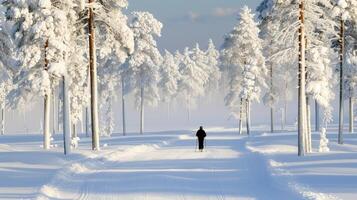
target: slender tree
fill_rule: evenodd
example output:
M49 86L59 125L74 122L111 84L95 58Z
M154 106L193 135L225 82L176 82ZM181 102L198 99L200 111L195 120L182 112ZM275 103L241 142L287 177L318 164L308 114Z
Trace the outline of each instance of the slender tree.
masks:
M135 95L136 106L140 108L140 134L143 134L144 130L144 105L147 104L153 106L157 106L159 99L158 86L159 78L159 68L162 62L162 58L156 44L155 37L160 37L161 35L162 24L151 14L147 12L133 12L132 14L133 18L130 24L130 28L133 30L134 34L135 50L128 60L129 68L133 82L133 88Z
M5 15L7 24L12 25L18 28L12 29L11 38L13 42L13 47L16 51L16 56L12 57L17 61L10 65L14 75L14 84L16 85L10 93L11 105L15 107L26 104L32 99L39 96L44 96L44 142L43 147L46 149L50 148L50 129L49 125L50 113L50 102L52 89L56 84L56 72L65 69L64 64L68 50L68 45L67 41L69 33L67 23L66 12L59 7L60 3L54 2L53 3L49 0L38 1L14 1L10 0L1 2L6 9Z
M240 21L231 33L227 35L223 46L222 57L223 63L226 65L230 75L229 80L230 89L225 99L227 105L231 110L234 116L238 117L238 110L242 110L242 105L244 100L245 106L247 129L247 133L250 134L250 105L252 101L259 101L261 90L262 88L266 87L265 79L267 74L267 70L265 66L265 59L262 52L263 48L262 45L263 41L259 37L259 29L256 22L254 20L254 16L248 7L244 7L239 16Z
M159 87L161 88L161 96L162 96L161 100L168 105L168 115L169 117L170 106L170 102L177 96L178 92L178 83L180 79L180 75L178 67L178 62L175 61L175 58L169 51L165 50L165 52L160 70L161 79L159 83Z

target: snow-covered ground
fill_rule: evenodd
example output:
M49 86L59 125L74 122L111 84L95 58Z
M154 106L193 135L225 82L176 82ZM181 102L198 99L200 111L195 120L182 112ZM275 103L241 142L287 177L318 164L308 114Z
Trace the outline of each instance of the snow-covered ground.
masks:
M60 134L54 138L58 146L49 151L44 151L40 148L42 136L38 135L24 135L0 136L0 199L122 199L126 200L137 199L163 199L167 200L184 199L274 199L355 199L357 195L357 139L354 134L346 134L345 144L341 146L337 145L335 134L328 134L330 153L315 153L305 157L297 157L296 142L297 138L296 133L276 133L272 134L259 131L254 132L252 136L238 136L234 130L217 128L208 130L207 150L203 152L194 151L196 143L192 131L175 131L155 133L150 133L143 135L118 136L102 139L102 144L106 144L100 152L94 153L90 151L90 140L86 138L82 139L78 150L66 157L62 155ZM318 150L319 134L313 134L314 152Z

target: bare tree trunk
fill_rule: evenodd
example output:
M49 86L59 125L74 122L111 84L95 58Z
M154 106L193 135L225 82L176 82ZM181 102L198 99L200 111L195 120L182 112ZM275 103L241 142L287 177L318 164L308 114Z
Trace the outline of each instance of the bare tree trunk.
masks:
M250 104L249 100L246 100L246 121L247 135L250 135Z
M243 99L241 99L240 102L240 106L239 121L239 132L240 136L242 133L242 129L243 123L242 122L243 108Z
M5 133L5 104L4 102L1 108L1 135L4 135Z
M169 120L170 118L170 101L168 101L167 104L167 116Z
M299 18L300 22L299 33L299 65L298 70L299 68L298 77L298 155L301 156L305 155L306 151L306 147L305 140L307 130L306 129L306 109L305 78L306 73L305 70L305 45L306 39L305 41L304 12L304 0L301 0L300 4L299 5L300 16Z
M354 107L353 103L353 99L351 96L349 99L349 132L352 133L354 132L354 120L353 105Z
M284 90L284 100L283 107L281 113L281 130L285 130L286 122L287 106L287 98L288 88L288 84L286 79L288 78L284 77L284 85L285 83Z
M63 116L61 116L60 117L62 111L62 115L64 112L65 111L61 110L61 106L62 108L63 109L63 103L60 96L60 91L58 94L57 112L57 129L59 133L61 130L61 123L60 121L61 117L62 117L63 120ZM62 125L62 130L63 128L63 123Z
M275 132L274 131L274 112L273 105L270 110L271 126L271 133ZM270 65L270 88L272 94L273 92L273 67L271 63Z
M307 118L306 124L307 122L307 129L306 146L307 152L309 152L309 154L312 150L311 137L311 112L310 99L307 95L306 100L306 108L307 116L306 120Z
M271 107L270 112L271 117L270 115L271 121L271 133L275 132L274 131L274 111L273 107Z
M189 123L190 121L191 115L190 117L191 113L190 101L190 97L187 97L187 112L188 116L187 114L188 118Z
M124 80L123 75L121 79L122 83L121 85L122 89L121 93L122 97L122 122L123 134L125 137L126 133L126 123L125 108L125 95L124 97L125 89Z
M86 137L89 137L90 126L89 121L89 112L90 114L89 109L89 108L90 107L86 106L85 111L85 127Z
M64 76L63 79L63 109L62 107L63 113L63 124L62 122L63 128L63 132L64 150L64 154L66 155L70 153L71 151L71 132L70 127L71 123L70 112L70 106L68 88L68 84L66 78L66 76Z
M317 101L315 99L315 131L319 131L320 127L320 116L319 105Z
M53 128L52 134L55 135L56 133L56 126L57 128L56 123L56 103L55 94L55 90L53 90L52 93L52 98L53 96L52 101L52 130Z
M51 92L48 92L48 90L46 95L45 93L44 100L44 116L43 140L43 145L44 149L50 149L50 120L51 98ZM49 42L50 41L46 40L44 49L45 57L44 70L48 71L47 47L48 49Z
M88 21L89 41L89 58L90 63L89 65L90 71L90 75L91 97L91 115L92 135L92 150L100 150L99 139L99 132L98 111L97 80L96 56L95 39L94 15L93 9L94 8L90 7L89 6L89 11L88 15L89 15ZM94 3L95 0L89 0L89 4Z
M338 138L338 142L339 144L343 144L343 115L344 111L343 104L344 99L343 98L343 75L344 77L343 71L344 53L344 21L341 15L340 24L340 47L341 45L340 52L340 56L339 54L340 62L340 77L339 100L339 121Z
M144 89L142 85L141 87L141 101L140 116L140 134L143 134L144 124Z
M73 123L72 126L72 139L73 139L77 138L78 134L77 136L77 127L75 123Z
M48 94L46 94L44 98L44 125L43 132L44 138L43 145L44 149L50 149L50 108L51 110L50 104L51 106L50 102L51 96Z

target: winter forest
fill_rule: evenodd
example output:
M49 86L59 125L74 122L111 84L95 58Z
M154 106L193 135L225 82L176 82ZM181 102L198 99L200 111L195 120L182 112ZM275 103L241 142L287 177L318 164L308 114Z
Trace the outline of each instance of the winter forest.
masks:
M244 6L244 1L238 1L239 9L216 10L221 16L231 12L236 24L224 35L220 44L209 38L204 44L197 41L194 45L173 50L159 47L158 40L165 37L165 25L151 12L144 10L128 12L132 2L128 0L0 0L0 85L1 119L0 130L0 199L231 199L355 199L357 195L357 137L354 133L355 109L354 104L357 100L357 0L258 0L255 7ZM20 113L32 107L41 113L41 127L40 133L8 133L6 123L17 124L16 120L6 114L15 110ZM205 118L201 104L220 101L225 105L225 114L217 117L230 119L230 127L192 123L193 113L200 118ZM158 131L146 131L145 121L155 115L155 110L164 111L166 119L174 123L176 119L170 115L179 112L183 121L191 122L189 127L172 130L157 127ZM133 109L139 123L134 133L127 129ZM263 125L255 124L257 114L266 116ZM201 142L198 130L201 125L206 133ZM199 16L191 13L192 20L199 20ZM288 123L288 116L296 119L294 123ZM181 37L188 37L182 29Z

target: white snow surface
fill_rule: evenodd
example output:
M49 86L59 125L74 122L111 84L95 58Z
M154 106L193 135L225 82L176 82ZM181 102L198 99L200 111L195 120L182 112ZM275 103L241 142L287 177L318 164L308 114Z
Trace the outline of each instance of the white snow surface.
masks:
M207 146L204 152L195 151L195 136L193 131L170 131L155 133L149 133L142 136L132 134L128 136L121 136L114 134L110 137L102 139L102 143L107 144L100 152L90 152L90 139L82 137L78 147L71 155L67 156L62 155L62 146L61 135L55 135L54 140L55 147L48 151L44 151L40 147L42 137L38 135L18 135L0 136L0 199L36 199L40 200L55 199L91 199L95 200L106 199L122 199L126 200L137 199L159 200L184 199L196 200L223 199L270 199L274 200L283 199L314 199L318 200L333 199L355 199L357 193L355 189L357 185L357 139L351 135L346 135L346 144L342 146L336 144L336 133L328 133L330 152L318 153L319 141L319 133L313 133L313 141L314 153L305 157L298 157L296 146L296 132L271 134L255 131L251 137L239 136L234 129L212 128L207 130Z

